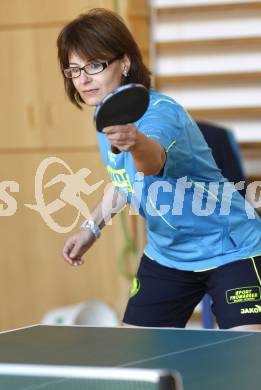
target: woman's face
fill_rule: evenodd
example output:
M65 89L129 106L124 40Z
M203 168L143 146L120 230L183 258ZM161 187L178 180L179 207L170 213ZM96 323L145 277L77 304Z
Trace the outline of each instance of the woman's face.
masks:
M83 101L89 106L95 106L110 92L121 85L124 74L128 73L130 66L130 62L127 56L123 57L114 61L106 68L101 72L97 74L91 75L86 74L83 69L80 76L72 79L74 86L80 95ZM72 53L69 57L69 67L82 67L89 63L88 59L80 57L77 53ZM94 62L105 62L97 60Z

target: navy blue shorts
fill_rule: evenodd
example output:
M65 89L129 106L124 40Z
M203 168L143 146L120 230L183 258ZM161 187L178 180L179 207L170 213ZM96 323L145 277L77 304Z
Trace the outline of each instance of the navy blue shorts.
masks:
M241 260L209 270L197 272L179 270L163 266L143 255L137 274L134 278L130 297L123 320L126 324L151 327L185 327L194 309L206 292L212 297L212 310L219 327L224 329L249 324L261 324L261 256Z

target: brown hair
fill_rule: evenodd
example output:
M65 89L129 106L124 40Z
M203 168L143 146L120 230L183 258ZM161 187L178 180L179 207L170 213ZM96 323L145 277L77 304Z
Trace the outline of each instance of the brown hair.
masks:
M69 55L74 52L83 57L90 59L111 60L109 59L126 55L130 58L131 64L129 71L128 77L125 78L124 83L139 83L150 89L151 84L149 71L143 62L140 51L133 37L121 18L115 13L106 9L100 8L95 8L84 14L83 14L65 26L60 33L57 40L58 56L61 71L69 66ZM83 101L79 94L75 88L71 79L64 78L64 84L66 93L73 104L80 108Z

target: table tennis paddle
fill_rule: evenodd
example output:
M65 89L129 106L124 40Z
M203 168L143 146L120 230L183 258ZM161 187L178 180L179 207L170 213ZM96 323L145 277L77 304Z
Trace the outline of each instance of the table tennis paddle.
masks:
M113 90L107 95L104 97L96 108L94 115L94 121L97 131L102 132L103 128L116 125L122 125L136 122L147 110L149 103L149 92L143 85L139 84L131 83L119 87ZM112 152L116 154L121 151L112 145Z

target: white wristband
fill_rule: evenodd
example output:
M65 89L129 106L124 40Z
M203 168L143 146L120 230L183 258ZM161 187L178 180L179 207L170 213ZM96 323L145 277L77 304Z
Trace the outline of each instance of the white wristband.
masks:
M87 220L82 223L81 228L86 228L91 230L97 240L100 237L101 233L101 231L99 227L94 221L91 220Z

